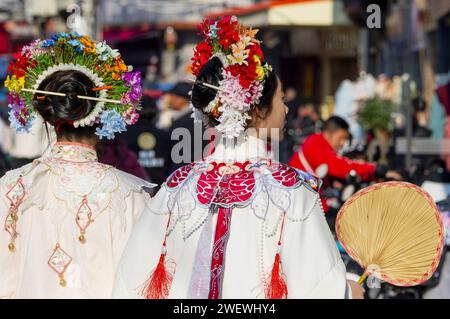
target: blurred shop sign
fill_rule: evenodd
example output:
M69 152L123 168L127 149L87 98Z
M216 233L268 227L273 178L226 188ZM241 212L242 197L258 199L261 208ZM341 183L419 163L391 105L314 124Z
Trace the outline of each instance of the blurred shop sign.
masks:
M419 138L413 138L411 146L411 153L418 155L450 155L450 139L441 139ZM396 153L401 154L405 154L407 151L407 138L403 137L401 138L397 138L396 143Z
M10 19L10 14L6 12L0 12L0 22L3 21L8 21L6 20Z
M34 1L36 0L25 0L24 3L25 3L24 7L26 16L30 17L33 16L53 16L57 15L58 9L58 1L56 0Z
M342 54L355 55L357 52L359 41L359 33L357 29L347 29L336 28L338 29L325 30L321 30L321 46L322 50L328 53L337 54Z
M291 49L293 54L317 54L320 52L321 46L319 31L317 28L301 28L303 29L298 29L291 33ZM309 45L304 45L307 43Z

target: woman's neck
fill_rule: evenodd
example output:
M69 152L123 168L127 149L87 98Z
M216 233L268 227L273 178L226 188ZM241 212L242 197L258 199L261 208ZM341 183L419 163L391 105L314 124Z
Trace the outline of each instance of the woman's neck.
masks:
M93 147L94 149L97 143L97 139L95 137L91 138L84 138L70 139L63 137L58 137L57 140L57 142L62 143L75 143L87 145Z

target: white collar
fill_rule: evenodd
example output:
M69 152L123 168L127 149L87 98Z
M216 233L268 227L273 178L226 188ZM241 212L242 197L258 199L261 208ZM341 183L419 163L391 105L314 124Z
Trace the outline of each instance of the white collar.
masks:
M227 139L223 138L216 146L213 154L207 157L205 161L227 162L231 162L251 160L255 160L263 158L272 158L273 156L271 152L267 148L267 143L263 140L254 135L244 133L236 139Z
M57 142L53 147L49 156L50 157L71 161L78 162L97 161L97 153L94 147L89 145L84 144L75 142Z

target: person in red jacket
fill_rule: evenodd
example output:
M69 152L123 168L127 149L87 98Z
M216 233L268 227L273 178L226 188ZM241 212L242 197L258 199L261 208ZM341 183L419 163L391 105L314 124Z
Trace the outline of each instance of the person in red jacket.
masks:
M344 180L352 170L364 181L368 181L383 177L395 179L402 179L398 173L391 171L387 171L386 167L378 166L373 163L351 160L345 157L341 157L337 153L343 146L349 137L349 125L345 120L337 116L332 116L323 124L323 133L314 134L307 137L300 150L294 153L289 162L290 166L303 170L314 175L323 175L318 172L321 166L327 169L326 176ZM322 178L325 176L318 176Z

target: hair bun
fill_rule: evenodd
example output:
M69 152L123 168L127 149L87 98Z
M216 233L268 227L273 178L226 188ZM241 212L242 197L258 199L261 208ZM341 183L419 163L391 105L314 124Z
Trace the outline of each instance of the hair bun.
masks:
M59 71L52 74L42 81L38 89L53 92L65 93L65 96L57 96L47 95L45 100L34 99L35 109L39 112L45 121L53 125L56 123L63 123L76 121L81 119L91 112L95 105L94 101L79 99L77 95L90 96L95 96L95 92L92 91L93 85L92 81L84 74L78 71L72 70L67 71Z
M215 89L199 84L202 82L217 86L219 85L219 83L223 78L222 71L223 73L223 65L218 57L212 57L209 61L204 64L199 73L197 77L197 83L195 83L192 89L192 93L191 100L193 106L198 109L202 111L206 108L211 101L216 97L217 93ZM209 118L210 124L214 126L216 124L214 118Z
M77 102L78 100L79 99L77 94L72 92L68 92L70 93L66 93L66 96L67 98L70 102L71 103Z

